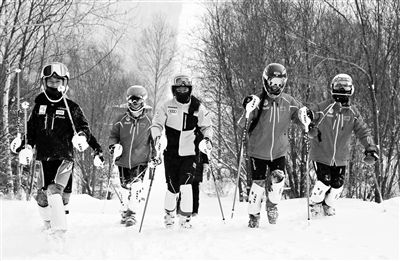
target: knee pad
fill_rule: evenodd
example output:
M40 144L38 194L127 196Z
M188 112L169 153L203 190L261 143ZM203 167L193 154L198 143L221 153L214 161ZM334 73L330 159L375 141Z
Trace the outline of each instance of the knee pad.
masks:
M343 186L339 188L335 188L331 187L331 188L325 197L325 202L328 206L333 207L335 205L336 201L340 196L341 193L343 189Z
M48 195L48 199L50 210L50 221L52 229L57 230L66 230L67 228L65 211L61 195L57 193L55 194Z
M265 180L254 180L250 191L249 198L248 213L254 215L260 213L262 200L265 192Z
M44 221L50 221L50 208L49 206L43 207L39 205L38 207L39 213L41 217Z
M140 179L139 181L132 183L131 186L129 193L128 202L128 208L134 212L136 213L138 209L138 207L141 201L144 200L142 194L143 190L143 184Z
M48 206L47 193L45 190L39 189L41 190L38 190L36 198L37 203L40 207L44 208Z
M62 195L62 199L63 203L64 206L68 204L69 202L69 198L70 200L71 193L65 193L65 191Z
M324 183L319 180L318 179L314 186L311 194L310 199L313 203L319 203L323 201L325 197L326 192L330 189L330 186L325 185Z
M172 193L171 191L167 190L166 192L164 204L165 210L169 212L175 211L177 203L177 199L178 193Z
M63 194L64 186L63 186L59 184L51 184L48 186L47 193L48 197L50 195L58 194L62 195Z
M268 201L269 201L274 204L278 204L280 202L284 184L285 179L284 178L278 183L272 183L270 187L270 189L268 193Z
M186 216L190 216L192 214L193 206L193 195L192 188L191 184L187 184L185 185L181 185L180 187L181 199L179 211L179 214Z

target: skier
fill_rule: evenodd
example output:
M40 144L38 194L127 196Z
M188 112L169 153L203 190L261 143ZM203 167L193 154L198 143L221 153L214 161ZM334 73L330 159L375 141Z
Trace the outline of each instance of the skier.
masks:
M21 146L18 150L21 164L28 165L32 162L32 148L36 146L37 155L36 160L40 161L41 166L38 186L38 190L36 198L40 214L44 221L45 229L51 229L52 233L61 235L67 231L66 214L64 205L68 204L72 188L72 174L74 166L74 147L80 152L84 151L90 145L94 151L94 163L96 167L102 167L104 160L101 147L91 133L86 119L79 105L70 99L66 97L70 76L68 69L63 63L53 62L44 66L41 72L41 86L42 92L35 99L35 104L30 117L27 123L27 137L26 146Z
M195 130L198 126L204 137L202 141L211 150L212 128L209 114L201 103L196 97L192 95L192 84L190 78L185 75L179 75L174 78L172 88L173 98L168 100L159 107L153 119L151 130L152 136L157 143L164 129L165 130L167 141L167 146L164 152L164 161L166 181L168 189L166 193L164 205L165 209L164 223L167 228L173 227L175 217L174 213L177 206L177 199L180 193L181 199L180 209L178 209L180 226L184 228L191 228L190 222L192 213L193 201L191 182L193 182L195 161L196 156L195 147Z
M280 201L285 181L285 170L286 160L285 156L289 147L288 138L288 128L292 119L298 124L302 124L301 118L298 114L302 104L291 96L283 91L286 85L287 77L286 69L283 65L276 63L271 63L264 69L262 77L263 83L263 87L262 92L258 96L260 100L259 108L252 111L248 120L250 124L248 132L248 154L250 158L252 179L253 180L249 196L249 203L248 207L249 219L248 227L255 228L259 226L260 212L263 199L265 193L267 194L266 207L268 219L270 224L275 224L278 217L278 210L277 205ZM252 102L253 96L247 96L243 102L243 106L246 108L247 103ZM244 116L239 121L240 126L244 126ZM268 165L270 174L266 175Z
M372 165L378 157L378 149L373 140L370 129L366 125L357 109L352 105L350 105L350 98L354 92L354 88L351 77L346 74L338 74L332 80L330 85L331 91L331 98L315 105L309 105L315 116L309 132L311 138L310 158L313 162L317 176L317 180L313 188L310 199L311 211L312 216L326 215L330 216L335 214L335 202L339 197L343 189L346 165L350 157L350 144L352 132L354 132L357 137L365 148L366 162Z
M151 137L150 130L152 119L151 107L145 104L148 94L146 90L143 86L135 85L128 88L126 93L126 97L128 104L128 109L122 114L117 116L110 132L109 143L109 148L112 155L117 146L122 146L122 154L117 158L115 163L118 167L122 198L123 204L121 212L121 223L129 227L137 223L136 216L142 199L143 185L143 180L150 160L154 164L159 164L158 160L154 159L154 149Z

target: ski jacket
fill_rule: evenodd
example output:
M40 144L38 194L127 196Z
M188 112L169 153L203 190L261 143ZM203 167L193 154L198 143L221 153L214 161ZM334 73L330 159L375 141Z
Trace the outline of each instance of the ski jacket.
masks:
M28 144L32 146L36 146L37 154L37 160L73 160L74 154L72 142L72 138L74 134L71 121L63 100L55 103L48 100L43 92L35 98L35 104L27 124L27 136ZM101 148L94 137L91 134L88 123L80 106L71 100L66 98L77 133L82 131L85 135L90 146L96 151L101 152Z
M178 103L175 98L170 99L160 106L153 119L151 130L152 138L160 137L165 127L165 131L168 143L167 142L166 152L171 155L186 156L195 155L195 140L196 136L195 131L198 126L203 135L211 140L213 132L209 113L196 97L192 96L190 102L186 104Z
M320 103L310 105L309 108L313 111L315 126L318 128L319 132L318 136L311 139L310 156L311 160L331 166L345 166L350 158L350 144L353 131L364 147L374 144L370 129L366 125L357 109L353 106L347 107L343 107L338 103L336 103L332 100L326 100Z
M248 156L265 160L273 160L286 155L289 146L288 135L288 128L291 120L298 124L302 124L298 118L298 110L302 107L301 103L288 94L282 93L279 98L274 99L270 98L264 92L258 96L261 100L259 106L250 113L248 121L250 126L254 119L256 121L260 108L261 110L258 121L248 136ZM245 112L239 121L239 126L244 127L245 125Z
M118 143L122 145L123 150L120 158L116 161L116 165L119 166L131 169L141 164L147 164L152 156L152 143L150 131L150 128L152 120L151 108L147 106L144 109L144 113L139 117L133 117L129 111L129 109L124 113L119 115L114 122L110 132L109 143L111 145Z

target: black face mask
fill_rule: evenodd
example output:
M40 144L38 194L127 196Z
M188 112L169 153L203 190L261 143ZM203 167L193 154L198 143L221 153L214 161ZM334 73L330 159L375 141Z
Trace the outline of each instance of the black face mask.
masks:
M333 99L337 102L341 103L342 106L349 106L349 96L343 95L332 95Z
M46 91L46 94L50 97L48 98L54 99L58 99L62 97L62 93L60 92L55 88L47 87L45 91Z
M175 93L176 100L180 103L184 104L189 102L190 101L191 93L189 92L184 93L176 92Z

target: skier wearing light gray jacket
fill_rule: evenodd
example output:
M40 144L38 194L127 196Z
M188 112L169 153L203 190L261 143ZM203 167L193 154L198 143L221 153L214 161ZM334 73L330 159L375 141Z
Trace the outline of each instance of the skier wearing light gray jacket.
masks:
M365 161L369 164L373 164L378 157L378 149L375 145L370 130L364 122L360 114L356 108L349 103L349 97L354 93L354 87L352 83L352 78L346 74L338 74L333 79L331 83L331 92L332 98L317 104L309 106L314 116L314 121L310 129L311 144L310 153L310 159L313 161L317 176L317 180L311 194L310 203L312 216L327 215L335 215L335 210L334 205L336 200L340 195L343 189L346 165L350 159L350 148L351 136L353 132L365 148Z
M262 200L265 192L267 196L266 206L269 223L275 224L278 217L278 212L277 205L280 201L285 179L286 154L289 148L288 133L288 129L292 120L298 124L302 124L298 115L302 104L290 95L283 92L287 79L286 69L282 64L272 63L267 66L263 73L263 90L259 97L261 100L259 108L254 110L250 113L248 121L250 124L248 142L248 154L250 158L252 178L253 181L249 195L249 205L248 207L249 219L248 227L253 228L258 227L259 223ZM246 104L252 101L252 96L249 96L244 99L243 105L246 109ZM245 126L245 120L243 116L239 122L241 126ZM266 178L267 166L269 169L269 174Z

